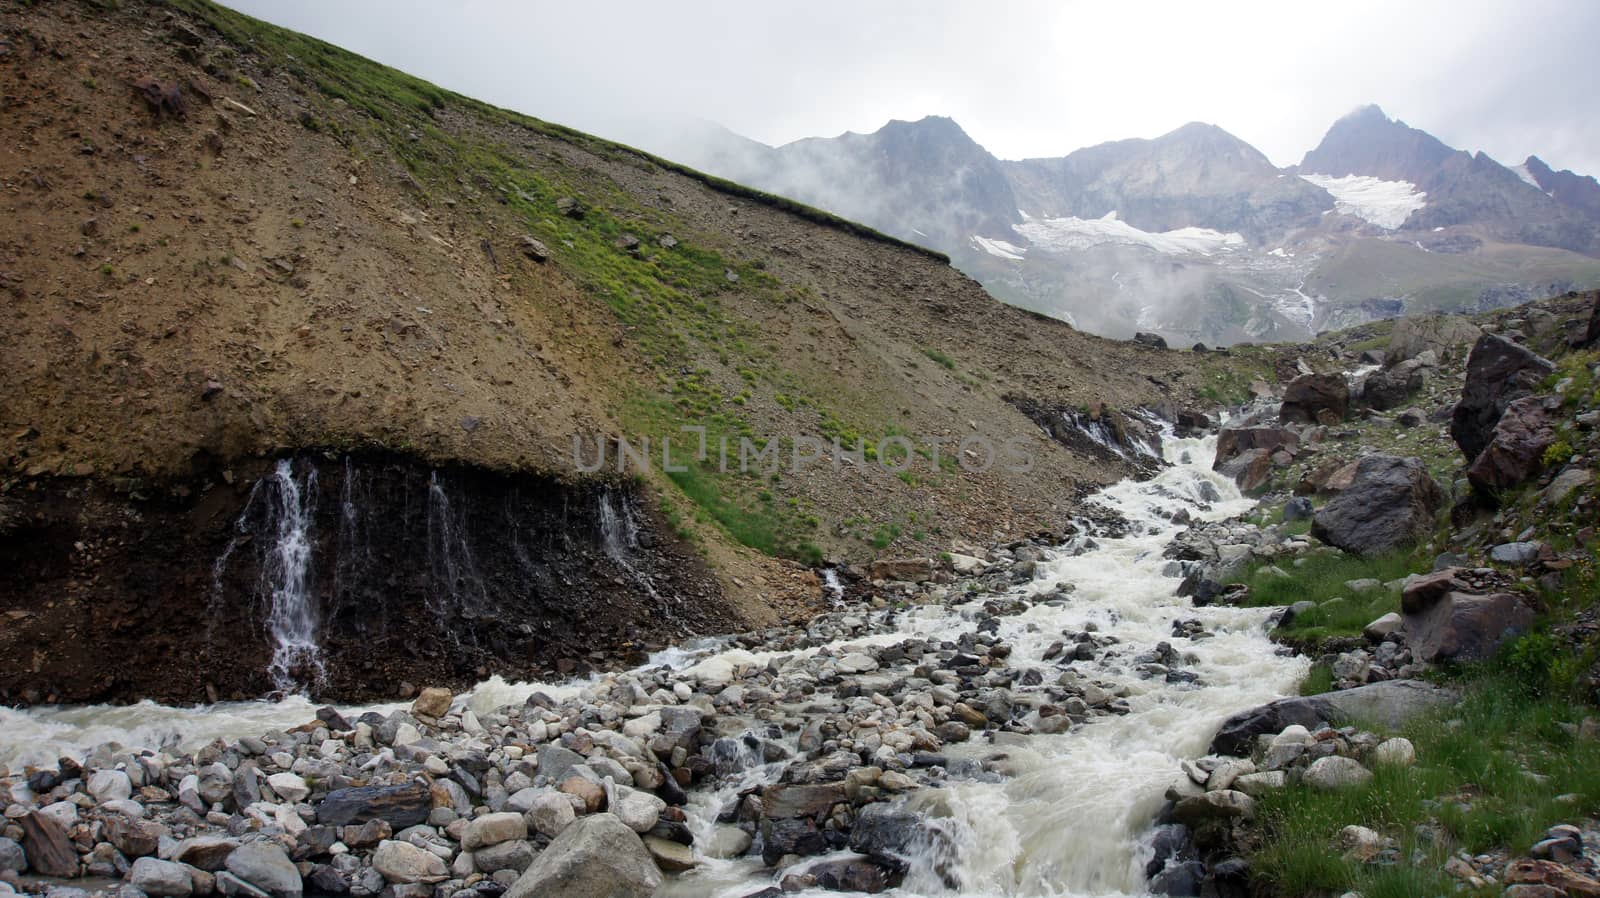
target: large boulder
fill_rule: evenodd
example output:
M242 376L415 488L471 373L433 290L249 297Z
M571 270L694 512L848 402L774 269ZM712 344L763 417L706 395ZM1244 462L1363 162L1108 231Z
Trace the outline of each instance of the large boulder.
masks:
M127 881L146 895L162 898L187 898L193 893L193 880L188 868L181 864L150 857L141 857L134 861L127 875Z
M1454 316L1417 316L1396 320L1391 334L1386 360L1391 366L1415 357L1431 349L1441 360L1451 356L1462 347L1472 343L1484 333L1478 326L1463 318Z
M1535 612L1516 595L1505 593L1481 595L1455 591L1425 597L1412 597L1404 616L1408 641L1416 658L1430 663L1483 660L1489 658L1508 640L1527 632L1534 624Z
M1210 747L1210 753L1240 756L1248 755L1257 736L1280 733L1292 724L1312 729L1324 722L1338 724L1370 723L1393 729L1419 715L1450 704L1456 700L1455 692L1424 681L1412 680L1389 680L1316 696L1285 698L1235 714L1223 723Z
M661 882L660 872L640 837L612 814L600 813L581 818L561 832L504 894L504 898L545 898L550 895L565 898L649 898Z
M870 570L871 579L877 580L915 582L922 582L932 578L935 566L932 558L904 558L902 559L885 559L872 562Z
M1450 433L1470 464L1491 442L1495 426L1509 404L1534 392L1544 378L1555 369L1552 363L1527 349L1501 337L1485 334L1476 343L1468 360L1467 377L1460 400L1452 411Z
M1422 389L1425 380L1420 367L1414 360L1392 368L1375 372L1366 378L1362 387L1361 400L1364 405L1379 411L1395 409L1405 404L1410 397Z
M1246 428L1225 428L1218 435L1216 453L1213 463L1213 470L1221 470L1225 464L1252 449L1264 450L1269 454L1280 449L1295 450L1299 443L1299 437L1294 431L1279 427L1250 427Z
M1544 452L1557 440L1555 425L1538 397L1527 396L1509 403L1495 426L1489 443L1467 469L1468 480L1476 490L1490 494L1515 486L1530 478L1542 468Z
M1247 450L1218 466L1215 471L1233 480L1243 493L1253 493L1265 485L1270 479L1273 468L1271 454L1268 450L1256 448Z
M1383 455L1369 455L1359 460L1353 481L1314 515L1312 534L1325 543L1364 556L1374 556L1420 541L1433 530L1436 513L1445 500L1442 491L1418 459Z
M762 813L760 829L764 861L770 866L787 854L806 856L818 854L839 846L831 841L824 826L835 806L848 801L844 782L817 784L780 784L769 787L762 793Z
M1341 374L1312 374L1299 375L1287 385L1279 413L1280 420L1286 424L1332 423L1343 419L1348 411L1350 393L1347 382Z

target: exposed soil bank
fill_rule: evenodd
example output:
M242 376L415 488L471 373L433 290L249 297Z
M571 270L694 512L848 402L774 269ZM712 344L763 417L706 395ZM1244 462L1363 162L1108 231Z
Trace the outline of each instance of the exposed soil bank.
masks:
M301 584L322 656L323 673L303 664L287 672L319 695L344 700L395 696L401 683L467 683L491 673L571 672L693 632L726 630L734 626L714 576L625 488L460 467L434 468L399 455L304 453L290 464L308 555ZM13 491L0 503L0 606L9 609L0 636L0 702L108 701L143 698L182 702L268 693L275 640L267 622L283 579L277 550L284 497L271 459L239 468L232 487L215 477L155 499L110 492L93 481L50 477ZM609 552L604 527L608 505L612 531Z

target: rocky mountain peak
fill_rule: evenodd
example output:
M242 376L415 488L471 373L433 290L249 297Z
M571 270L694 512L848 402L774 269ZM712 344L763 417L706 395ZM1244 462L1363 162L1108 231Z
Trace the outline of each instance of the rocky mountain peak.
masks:
M1307 153L1298 168L1300 172L1335 176L1362 175L1395 181L1425 182L1448 159L1457 152L1429 134L1388 116L1375 104L1360 108L1336 121L1316 148Z

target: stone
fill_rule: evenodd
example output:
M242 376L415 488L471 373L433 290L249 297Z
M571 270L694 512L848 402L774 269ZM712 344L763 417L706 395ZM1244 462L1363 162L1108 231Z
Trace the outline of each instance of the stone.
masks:
M1235 714L1223 723L1210 748L1212 754L1240 756L1249 755L1257 736L1282 733L1290 724L1309 728L1325 721L1340 724L1370 721L1379 726L1396 729L1417 716L1456 702L1457 694L1452 690L1419 680L1396 679L1314 696L1282 699Z
M534 262L542 264L548 260L550 253L547 247L540 241L530 236L523 236L520 243L520 249L523 255Z
M1467 468L1467 477L1474 489L1489 496L1518 485L1532 477L1542 469L1544 453L1556 441L1557 435L1554 421L1545 410L1540 397L1528 396L1510 402L1494 426L1488 443Z
M869 859L847 857L817 862L807 866L804 872L789 874L782 879L780 885L783 892L809 890L812 886L829 891L874 894L883 892L893 887L901 880L900 876Z
M1530 630L1537 615L1517 595L1506 593L1479 595L1451 592L1425 609L1405 615L1405 627L1415 658L1430 663L1489 659L1503 643Z
M521 814L510 812L501 812L484 815L468 822L461 836L461 845L467 850L471 851L509 841L526 839L528 835L526 822Z
M1284 506L1282 512L1282 520L1287 523L1310 519L1315 511L1313 504L1309 498L1301 496L1289 500Z
M1521 858L1509 862L1504 869L1503 881L1509 885L1523 884L1544 886L1556 889L1569 897L1594 898L1600 895L1600 881L1552 861Z
M31 870L36 874L64 878L76 877L79 872L78 857L65 831L56 820L39 811L31 811L17 820L23 831L24 837L23 842Z
M1177 802L1173 810L1173 819L1192 828L1213 820L1250 819L1254 817L1255 810L1254 799L1245 793L1237 790L1215 790L1187 797Z
M393 786L370 786L336 790L328 793L316 807L317 823L340 826L363 823L373 820L383 820L396 830L426 822L433 803L431 792L426 785L417 782Z
M1558 474L1545 489L1543 494L1545 502L1551 505L1557 505L1563 502L1575 491L1586 487L1593 482L1593 474L1585 468L1573 466L1565 469Z
M470 852L475 871L484 874L492 874L502 870L513 870L519 874L527 869L531 864L535 855L532 845L527 840L517 840L499 843Z
M1219 473L1233 480L1243 493L1253 493L1265 486L1271 478L1273 467L1271 452L1264 449L1248 449L1214 469Z
M170 896L174 898L186 898L193 893L193 880L188 869L181 864L150 857L141 857L134 861L128 872L127 881L147 895L154 896Z
M1225 463L1252 449L1264 450L1268 455L1281 449L1296 450L1299 444L1299 437L1294 431L1280 427L1248 427L1244 428L1224 428L1218 435L1216 454L1212 464L1213 470L1220 470Z
M119 770L100 770L91 775L86 784L86 789L96 802L103 804L109 801L130 799L132 792L132 783L127 773Z
M1241 775L1234 780L1232 784L1233 789L1254 797L1259 797L1265 794L1285 788L1287 784L1287 774L1282 770L1270 770Z
M380 843L372 856L372 866L390 883L436 883L449 879L449 871L441 858L408 842L388 840Z
M166 829L156 822L132 819L122 815L110 815L103 820L105 838L123 855L130 858L137 858L156 854L162 837Z
M1482 329L1465 318L1451 315L1430 316L1408 316L1396 320L1390 336L1386 359L1390 365L1416 358L1425 352L1433 351L1439 358L1459 357L1459 351L1483 335Z
M182 841L176 846L168 858L208 872L215 872L223 869L226 859L240 845L237 840L220 836L196 836Z
M283 800L292 803L300 803L310 796L311 790L304 779L298 775L290 772L283 772L273 774L267 777L267 782L273 792Z
M584 764L585 760L583 756L571 750L552 743L546 743L538 747L536 775L544 777L550 782L560 782L567 778L569 771L575 766Z
M542 898L559 895L563 898L649 898L662 881L657 865L636 833L611 813L599 813L582 818L564 830L536 859L505 893L503 898Z
M571 801L564 793L546 792L539 795L532 803L527 813L527 819L534 829L541 834L553 838L559 834L577 818Z
M1486 334L1477 340L1468 359L1467 374L1461 398L1452 411L1450 433L1470 465L1489 444L1496 425L1509 403L1536 392L1545 377L1555 369L1553 363L1502 337Z
M411 713L420 717L426 717L436 719L444 717L449 711L453 696L450 690L440 687L427 687L422 690L411 706Z
M1414 745L1407 739L1403 737L1395 737L1383 741L1373 748L1369 756L1370 761L1375 765L1408 767L1415 763L1416 755Z
M708 844L700 846L705 856L717 859L727 859L742 856L750 849L753 843L753 836L736 826L719 825L713 832Z
M1543 547L1540 542L1522 541L1496 545L1490 549L1489 556L1492 561L1505 564L1529 565L1540 557Z
M1359 460L1354 479L1349 487L1335 496L1313 517L1312 535L1324 542L1359 555L1371 557L1413 544L1427 537L1433 530L1436 513L1444 501L1443 492L1418 459L1383 455L1369 455Z
M1168 345L1165 339L1161 335L1150 332L1136 332L1133 338L1133 342L1142 345L1162 349L1167 349Z
M21 844L10 838L0 837L0 873L8 871L18 873L24 872L27 867L26 856Z
M922 582L932 579L935 567L933 558L904 558L873 561L870 567L870 575L872 579L889 581Z
M1323 411L1331 413L1335 420L1341 420L1348 414L1349 398L1349 388L1343 374L1313 374L1299 375L1287 385L1279 413L1280 421L1286 424L1310 424L1319 422Z
M667 806L664 801L652 794L622 786L615 787L614 800L609 807L612 814L636 833L646 833L654 827Z
M1403 629L1403 621L1401 615L1395 612L1389 612L1371 622L1363 628L1363 636L1372 642L1380 642Z
M1394 368L1373 373L1362 383L1361 404L1379 411L1388 411L1399 407L1424 387L1424 376L1416 366ZM1419 420L1406 426L1416 426Z
M1361 863L1371 861L1378 857L1384 847L1384 839L1379 833L1366 827L1355 825L1347 825L1341 831L1338 838L1338 847L1343 850L1345 859Z
M697 865L693 849L689 846L653 835L647 835L642 838L643 844L658 867L665 872L674 873L686 872Z
M275 898L299 898L304 890L300 873L283 848L274 842L256 841L243 844L228 856L225 866L230 873Z
M1325 791L1331 791L1361 785L1369 781L1374 775L1355 759L1335 755L1316 759L1304 772L1303 781L1310 787Z
M858 674L874 671L879 668L879 663L869 655L857 652L848 654L840 658L835 662L835 666L842 674Z

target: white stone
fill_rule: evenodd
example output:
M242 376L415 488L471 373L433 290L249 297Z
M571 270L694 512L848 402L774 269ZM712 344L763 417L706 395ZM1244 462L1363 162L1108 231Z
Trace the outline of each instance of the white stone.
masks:
M449 872L443 861L438 856L406 842L383 840L372 854L372 865L388 882L399 883L441 882L449 878Z
M1317 759L1304 772L1304 782L1313 788L1329 791L1360 785L1370 780L1373 774L1354 759L1338 756L1330 756Z
M90 776L86 785L87 792L99 803L130 798L132 793L132 784L128 774L119 770L100 770Z
M193 881L188 868L181 864L150 857L141 857L134 861L128 875L128 882L146 894L163 898L186 898L193 893Z
M488 814L470 821L466 825L461 838L462 846L469 851L499 844L503 842L526 839L528 834L526 824L522 815L514 812L501 812Z
M552 838L556 836L575 820L575 813L570 797L564 794L546 791L534 797L527 813L529 821L537 832Z
M857 652L844 655L835 662L835 666L841 673L854 674L870 672L878 669L879 665L877 661L869 655Z
M1416 755L1414 746L1408 739L1401 737L1395 737L1387 740L1374 747L1370 756L1373 763L1377 765L1410 766L1415 763Z
M667 807L666 803L654 795L623 786L616 786L614 790L615 798L609 810L613 814L632 830L639 833L647 832L659 822L660 815Z
M298 803L309 797L311 790L305 780L297 774L288 772L274 773L267 777L267 782L275 794L285 801L292 803Z

